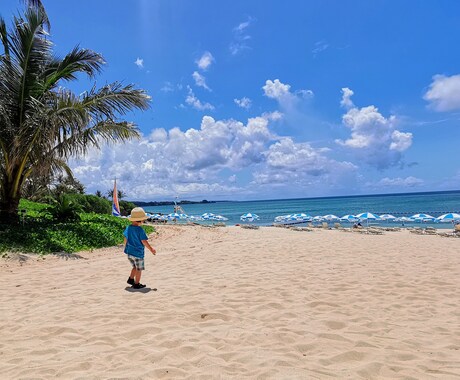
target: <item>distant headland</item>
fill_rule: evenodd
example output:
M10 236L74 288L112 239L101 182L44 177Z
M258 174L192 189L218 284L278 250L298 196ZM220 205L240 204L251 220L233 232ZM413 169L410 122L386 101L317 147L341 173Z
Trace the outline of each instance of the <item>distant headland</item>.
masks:
M177 205L192 204L204 204L217 203L214 201L203 200L201 201L194 201L182 200L177 202L171 201L152 201L148 202L136 201L132 201L135 205L140 207L151 206L163 206L172 205L179 204Z

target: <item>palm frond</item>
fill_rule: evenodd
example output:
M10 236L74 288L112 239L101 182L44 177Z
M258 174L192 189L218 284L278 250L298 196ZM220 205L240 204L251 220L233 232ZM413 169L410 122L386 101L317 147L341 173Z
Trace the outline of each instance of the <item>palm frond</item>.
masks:
M135 109L145 110L149 108L151 98L143 89L137 89L131 84L124 86L119 82L115 82L105 86L98 90L94 88L88 93L84 94L82 102L90 114L97 120L104 119L116 119L117 114L123 115L132 110Z
M43 13L44 17L44 24L49 31L50 29L50 22L42 2L41 0L23 0L23 1L29 8L33 8L38 10Z
M61 60L54 58L44 70L43 77L44 86L49 89L56 85L59 80L76 80L76 74L81 72L85 73L89 76L92 77L101 71L102 65L106 63L101 55L91 50L86 49L82 49L77 46Z

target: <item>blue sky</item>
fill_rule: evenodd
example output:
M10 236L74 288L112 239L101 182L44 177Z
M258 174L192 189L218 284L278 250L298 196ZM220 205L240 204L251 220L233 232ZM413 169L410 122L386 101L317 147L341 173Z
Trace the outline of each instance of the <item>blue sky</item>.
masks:
M76 175L90 192L110 189L114 177L131 200L189 199L233 199L238 200L400 192L450 190L460 188L460 162L458 158L460 135L460 45L460 2L443 0L421 1L217 1L142 0L99 2L83 0L76 2L43 0L52 24L51 35L57 54L61 56L77 44L101 53L107 61L104 71L97 79L97 86L117 80L144 88L152 98L151 110L126 115L127 119L136 122L142 132L142 139L123 145L106 147L70 163ZM8 20L22 5L18 0L0 2L0 14ZM82 77L81 82L69 85L78 94L93 83Z

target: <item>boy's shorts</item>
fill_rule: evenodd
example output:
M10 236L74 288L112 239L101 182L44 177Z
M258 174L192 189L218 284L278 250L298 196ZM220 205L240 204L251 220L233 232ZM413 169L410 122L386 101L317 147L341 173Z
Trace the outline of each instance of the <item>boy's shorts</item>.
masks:
M132 265L134 269L139 270L143 270L145 269L144 260L143 258L139 258L131 255L127 255L128 259Z

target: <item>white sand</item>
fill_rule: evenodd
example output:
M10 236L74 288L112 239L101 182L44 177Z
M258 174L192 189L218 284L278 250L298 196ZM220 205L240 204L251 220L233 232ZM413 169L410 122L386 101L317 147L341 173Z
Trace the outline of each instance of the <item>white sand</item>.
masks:
M161 226L159 238L151 239L159 254L155 257L146 252L146 269L142 281L159 291L133 292L125 282L131 268L120 247L82 254L80 260L48 257L44 260L31 259L20 265L17 260L1 261L0 266L0 372L2 379L33 378L49 378L206 379L249 378L272 379L460 379L460 239L412 235L406 232L388 232L380 237L331 231L298 232L275 228L244 230L237 227L212 229L193 227Z

